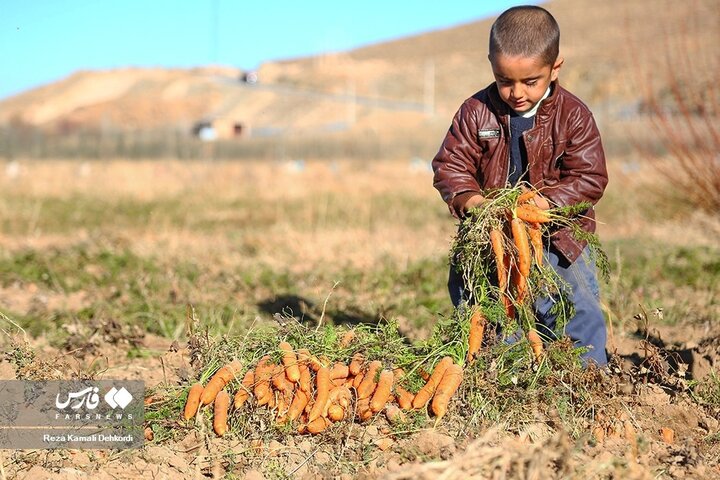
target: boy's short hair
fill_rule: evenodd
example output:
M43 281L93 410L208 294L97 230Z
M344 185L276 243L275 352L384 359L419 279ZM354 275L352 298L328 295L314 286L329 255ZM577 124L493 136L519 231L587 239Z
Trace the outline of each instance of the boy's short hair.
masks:
M537 6L517 6L509 9L502 13L492 25L490 33L489 52L491 61L496 55L531 57L540 57L545 64L553 65L559 55L559 43L560 33L558 24L552 15L545 9Z

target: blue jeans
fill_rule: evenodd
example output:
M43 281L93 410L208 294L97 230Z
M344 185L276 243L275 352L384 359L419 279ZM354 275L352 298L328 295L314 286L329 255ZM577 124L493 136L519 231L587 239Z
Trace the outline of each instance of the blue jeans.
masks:
M570 264L551 247L548 251L546 246L544 257L545 265L550 265L571 288L569 299L575 305L575 314L567 323L564 332L576 345L591 348L580 357L586 365L592 361L601 367L607 364L606 346L607 334L604 317L600 305L598 284L595 265L590 258L587 247L576 261ZM538 297L534 303L537 329L544 338L555 338L556 315L549 313L556 300L552 297ZM451 265L448 283L448 287L452 303L457 306L466 301L468 296L461 276Z

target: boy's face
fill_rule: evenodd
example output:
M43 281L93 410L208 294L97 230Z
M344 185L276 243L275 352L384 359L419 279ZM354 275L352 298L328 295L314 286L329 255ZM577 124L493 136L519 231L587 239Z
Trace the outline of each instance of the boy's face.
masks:
M500 96L505 103L518 113L523 113L532 109L542 98L551 82L557 79L563 59L559 57L553 65L546 64L538 57L526 57L520 56L510 57L498 54L489 57Z

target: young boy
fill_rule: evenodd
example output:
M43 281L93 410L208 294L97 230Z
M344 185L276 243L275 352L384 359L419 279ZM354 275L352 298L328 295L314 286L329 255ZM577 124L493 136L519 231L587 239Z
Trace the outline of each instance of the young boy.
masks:
M470 209L481 205L488 190L526 182L542 193L534 198L535 205L545 209L588 201L594 204L601 198L608 179L600 136L591 112L581 101L559 85L557 79L563 60L559 55L559 27L549 11L537 6L513 7L500 15L491 28L488 58L496 81L466 100L460 108L433 162L434 184L456 218L462 218ZM555 232L546 246L546 260L571 287L576 314L566 325L565 332L577 345L590 348L583 357L584 363L593 362L601 366L606 364L606 328L600 305L595 266L589 259L586 244L574 238L566 228ZM554 303L551 298L538 298L534 305L538 328L541 334L551 337L556 318L548 312ZM463 301L464 289L461 276L451 267L448 285L452 302L456 307ZM595 231L594 209L590 208L581 219L581 226L590 233Z

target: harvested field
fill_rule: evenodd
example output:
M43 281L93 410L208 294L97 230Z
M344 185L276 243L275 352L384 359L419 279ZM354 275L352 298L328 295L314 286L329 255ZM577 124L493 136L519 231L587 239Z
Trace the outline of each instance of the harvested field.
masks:
M8 478L261 478L525 478L716 478L720 473L720 368L717 219L667 201L650 187L664 181L644 166L630 170L623 159L610 163L611 184L598 209L601 239L611 259L611 275L601 290L611 331L609 347L614 356L610 372L591 378L557 368L537 385L521 377L506 384L488 357L485 369L467 370L465 381L441 422L420 414L401 429L391 425L380 415L365 423L345 421L314 437L271 426L261 408L230 417L231 431L220 439L212 432L211 413L202 411L198 424L179 422L181 400L194 380L210 373L213 366L192 361L186 304L194 306L197 331L207 331L207 345L218 346L223 338L239 339L263 327L284 331L279 319L291 319L311 328L319 321L340 328L393 324L408 342L427 340L435 324L453 314L446 291L447 254L456 226L433 188L427 165L402 161L359 163L351 161L266 163L250 162L111 161L94 163L17 161L1 175L0 306L5 356L0 364L1 378L141 378L155 397L146 410L154 439L138 450L117 451L45 450L3 452L3 467ZM484 409L469 408L478 391L488 400ZM548 392L567 403L549 405Z

